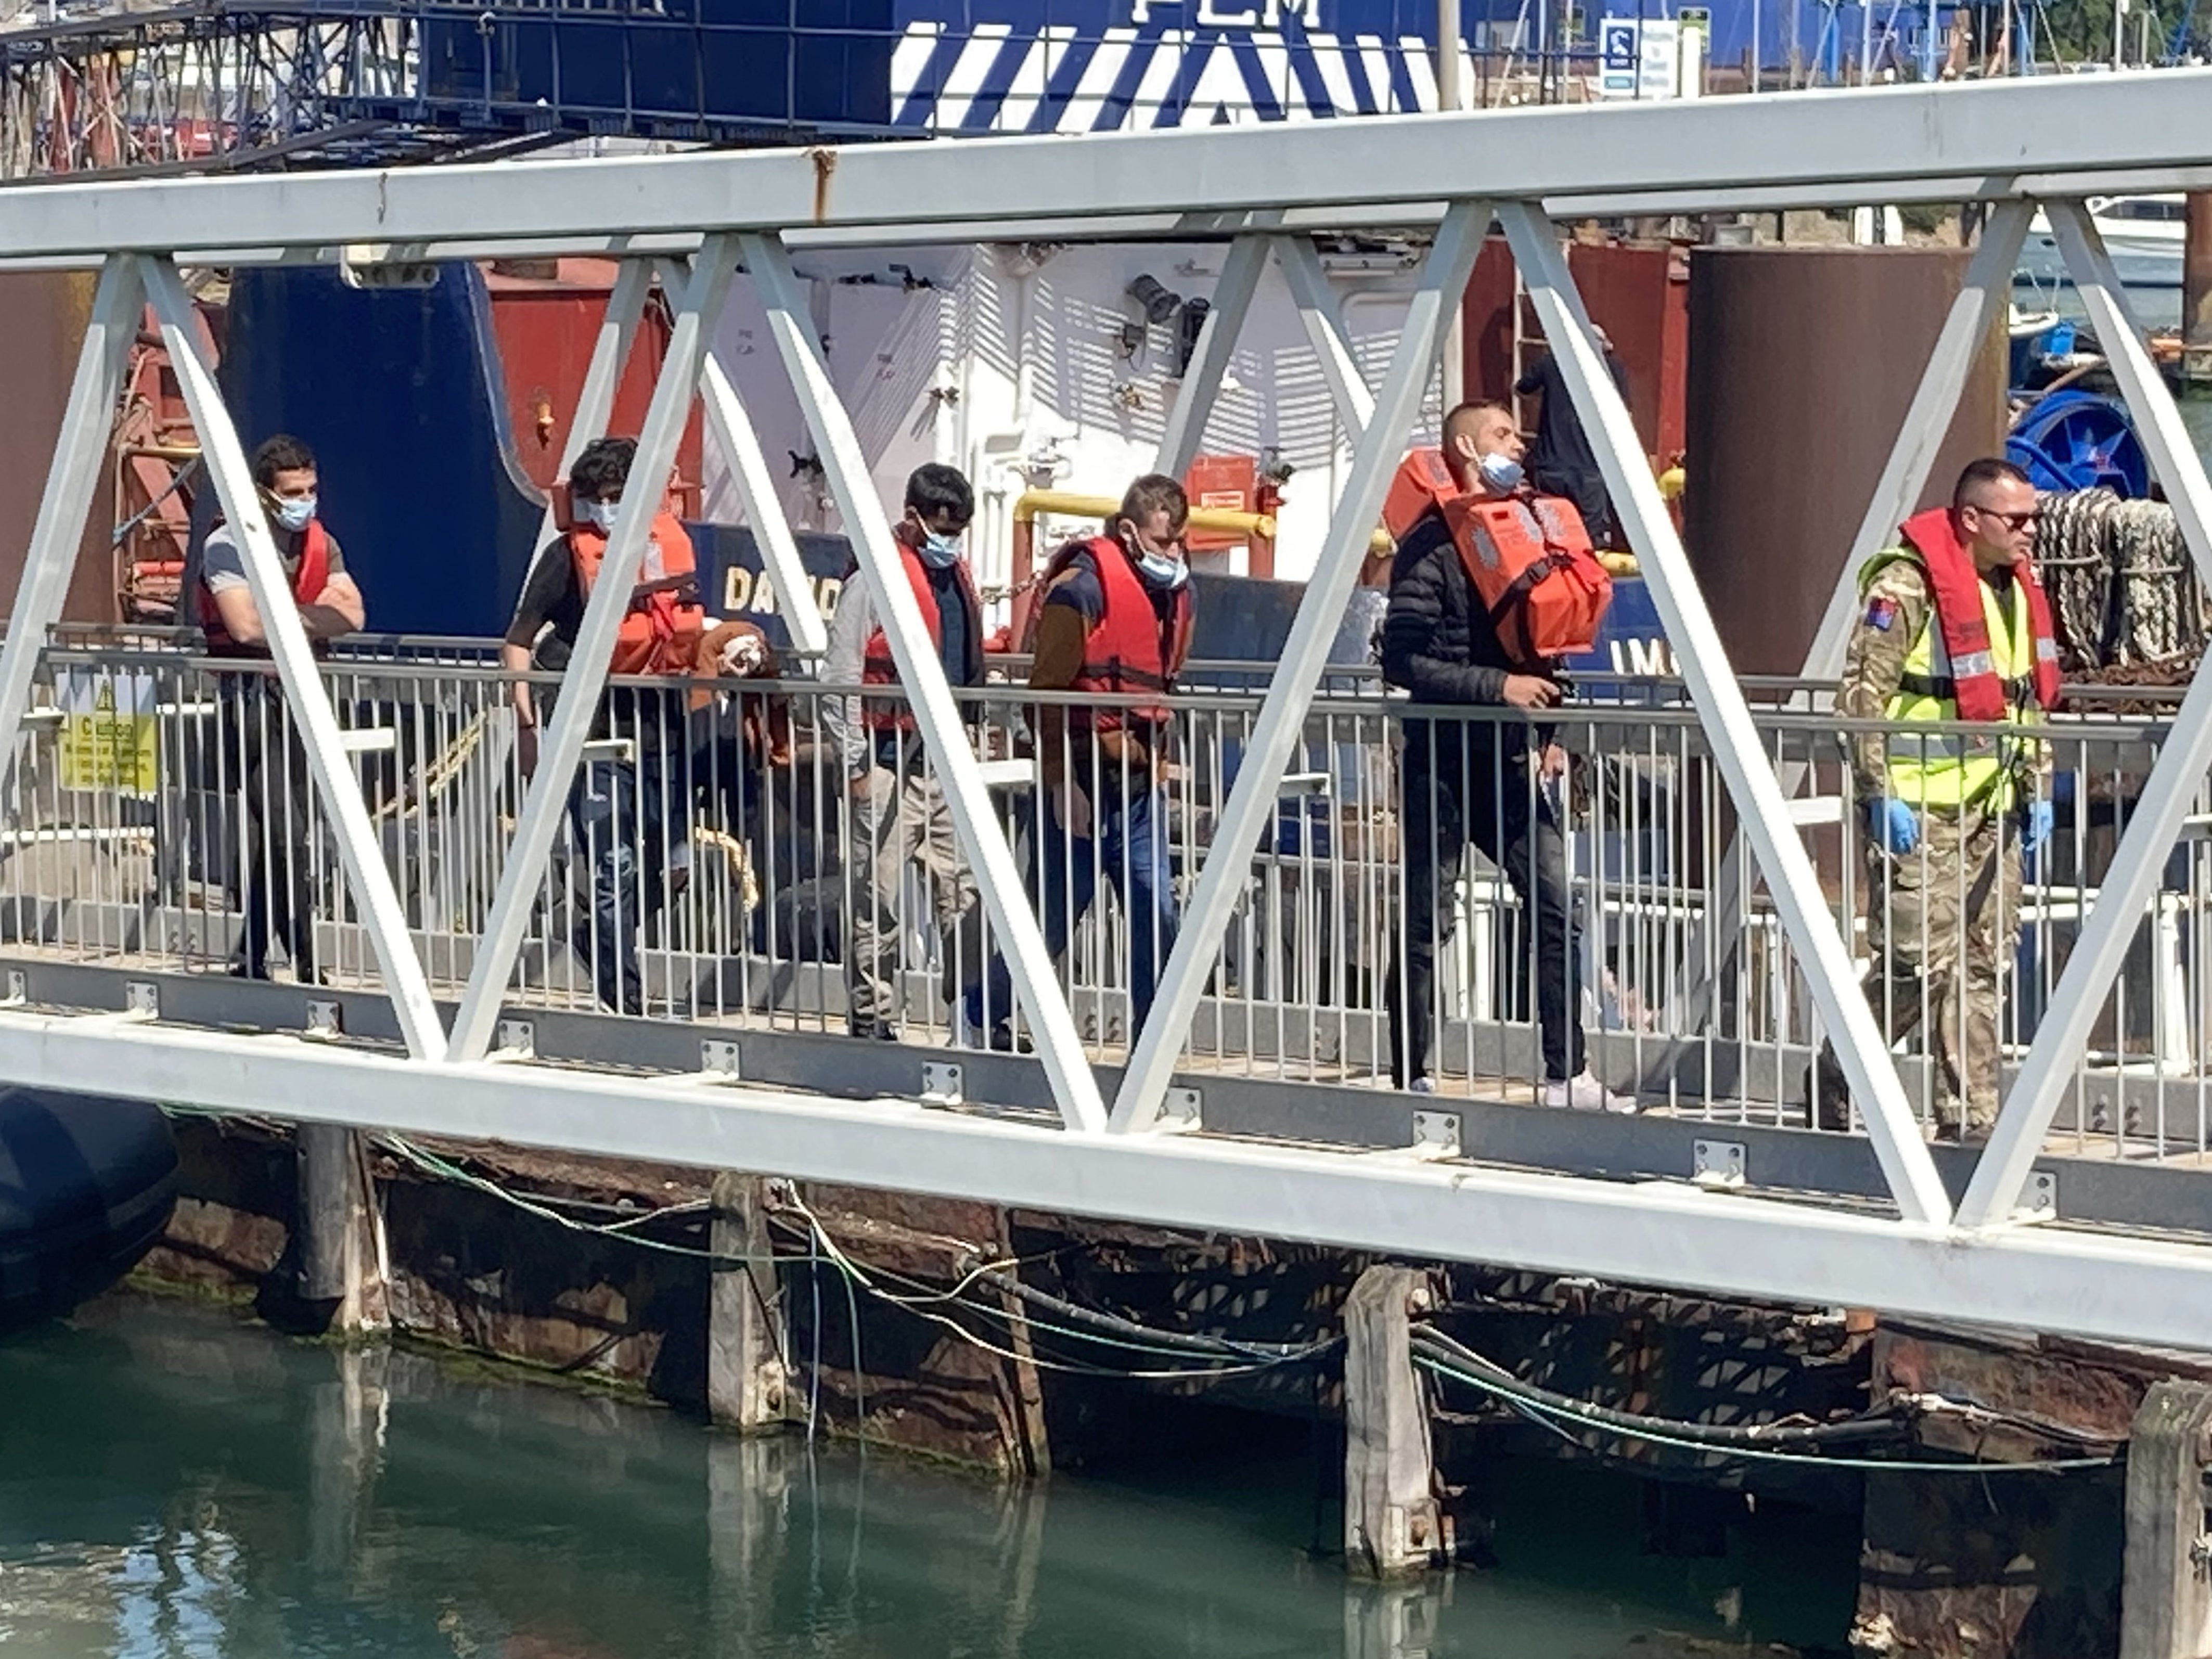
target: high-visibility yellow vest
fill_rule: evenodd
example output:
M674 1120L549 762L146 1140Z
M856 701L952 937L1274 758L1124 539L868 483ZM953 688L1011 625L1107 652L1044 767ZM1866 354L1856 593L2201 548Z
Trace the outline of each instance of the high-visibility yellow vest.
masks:
M1958 809L1969 804L1996 813L2010 811L2016 802L2015 771L2022 748L2016 730L2040 718L2032 693L2035 662L2033 627L2023 586L2015 580L2003 600L1986 581L1979 586L1996 673L2015 693L2008 696L2002 720L1982 730L1891 733L1887 743L1887 791L1892 797L1919 806ZM1949 692L1953 667L1932 598L1924 622L1905 660L1899 689L1885 707L1885 718L1895 725L1958 721L1956 696ZM1874 556L1860 574L1861 595L1864 598L1879 573L1897 559L1921 562L1910 549L1893 549Z

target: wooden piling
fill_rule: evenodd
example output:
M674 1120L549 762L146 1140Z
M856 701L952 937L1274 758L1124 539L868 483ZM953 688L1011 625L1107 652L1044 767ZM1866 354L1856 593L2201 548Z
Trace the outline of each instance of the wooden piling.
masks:
M2212 1383L2172 1379L2152 1385L2134 1419L2128 1451L2120 1659L2203 1659L2212 1653L2212 1537L2208 1537L2207 1471L2212 1465Z
M314 1308L329 1310L327 1329L335 1334L355 1334L385 1329L389 1324L388 1297L375 1190L358 1133L341 1126L303 1123L295 1133L297 1283L301 1300Z
M1431 1274L1424 1270L1378 1265L1362 1273L1346 1304L1345 1410L1346 1424L1345 1549L1351 1570L1385 1578L1419 1571L1447 1559L1432 1469L1431 1423L1425 1389L1413 1367L1409 1340L1410 1320L1436 1305Z
M717 1173L711 1189L710 1249L718 1259L710 1277L707 1389L709 1414L715 1422L747 1431L774 1428L784 1421L787 1390L786 1369L778 1342L777 1282L770 1250L762 1177L733 1172Z
M2183 337L2182 373L2185 386L2212 387L2212 193L2197 192L2187 196L2184 269Z

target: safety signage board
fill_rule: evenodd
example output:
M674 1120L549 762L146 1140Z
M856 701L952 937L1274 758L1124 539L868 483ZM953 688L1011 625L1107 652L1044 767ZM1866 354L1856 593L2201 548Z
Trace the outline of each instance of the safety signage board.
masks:
M63 715L60 737L60 782L64 788L153 795L157 786L156 690L152 675L70 668L61 672L56 690Z
M1599 26L1600 63L1598 93L1606 99L1669 100L1679 95L1680 26L1674 19L1607 16Z

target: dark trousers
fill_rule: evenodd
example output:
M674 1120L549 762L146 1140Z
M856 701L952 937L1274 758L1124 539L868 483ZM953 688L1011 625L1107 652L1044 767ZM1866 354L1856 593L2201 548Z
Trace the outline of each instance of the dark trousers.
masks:
M1409 722L1400 777L1405 897L1403 949L1392 965L1385 998L1389 1013L1391 1077L1399 1086L1430 1073L1436 1015L1436 961L1438 944L1450 938L1455 892L1469 843L1480 848L1505 875L1534 933L1537 1006L1546 1079L1562 1081L1579 1074L1584 1064L1584 1041L1579 1017L1579 932L1567 883L1565 841L1549 804L1537 798L1522 746L1472 741L1449 729L1433 733Z
M243 917L240 943L233 969L248 977L266 979L271 945L282 945L299 982L319 983L314 947L311 866L312 823L310 769L279 683L272 677L226 673L217 684L224 762L230 786L242 803L236 829L237 897Z
M648 750L637 762L592 761L580 769L568 804L576 842L589 875L590 904L578 919L571 949L590 963L599 1004L616 1012L635 1014L644 1012L638 940L641 928L663 908L667 888L665 869L669 854L664 834L672 802L678 823L689 823L689 801L672 793L677 785L663 757Z
M1179 928L1167 837L1166 801L1164 793L1139 787L1122 794L1102 787L1092 805L1094 840L1070 840L1046 805L1028 877L1048 951L1055 959L1064 952L1073 925L1091 911L1102 877L1119 897L1130 935L1129 989L1132 1022L1127 1036L1132 1046L1149 1014L1162 969ZM1012 1012L1012 979L1002 956L994 953L984 984L967 993L969 1023L976 1029L1009 1020Z

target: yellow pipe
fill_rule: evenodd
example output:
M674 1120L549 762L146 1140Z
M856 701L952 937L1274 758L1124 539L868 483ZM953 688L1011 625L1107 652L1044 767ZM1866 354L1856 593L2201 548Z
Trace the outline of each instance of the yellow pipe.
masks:
M1054 490L1029 490L1018 498L1012 510L1012 521L1018 526L1031 526L1040 514L1051 514L1095 518L1103 521L1120 510L1118 500ZM1277 522L1273 516L1215 507L1193 507L1187 520L1189 528L1253 536L1272 540L1277 538ZM1377 553L1392 550L1395 544L1387 532L1378 528L1370 540L1370 549Z

